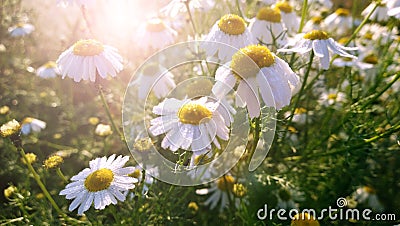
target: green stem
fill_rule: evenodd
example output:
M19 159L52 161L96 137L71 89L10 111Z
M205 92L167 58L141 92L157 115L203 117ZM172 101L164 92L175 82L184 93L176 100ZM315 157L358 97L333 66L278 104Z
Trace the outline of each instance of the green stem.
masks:
M358 26L349 39L345 44L346 47L353 39L354 39L361 29L368 21L370 17L377 8L378 6L378 4L375 4L374 8L371 11L364 19L359 26Z
M59 167L57 169L56 167L56 172L59 177L66 183L68 183L68 181L64 175Z
M299 28L298 33L301 33L305 23L307 13L308 1L309 0L303 0L302 11L300 24Z
M102 89L101 85L98 85L98 89L100 96L101 99L104 107L106 111L106 113L112 125L114 131L116 131L120 137L122 141L124 141L124 137L120 130L119 129L116 125L111 114L110 108L109 107L106 101L103 90Z
M242 10L241 11L239 0L236 0L236 4L237 8L238 11L240 16L243 18L244 18L244 16Z
M48 199L51 204L56 211L65 218L67 218L66 214L61 211L61 210L55 202L48 191L45 186L42 182L39 175L37 174L35 170L32 166L30 162L26 156L24 149L21 147L17 147L18 150L25 161L28 168L31 173L47 199Z
M312 51L311 50L310 58L306 71L302 85L299 92L295 103L289 118L288 121L287 126L290 126L292 122L294 115L295 111L297 108L301 99L301 97L305 89L307 82L311 69L314 56L314 52ZM285 140L287 133L288 130L286 129L283 135L282 140Z
M249 152L249 156L252 156L254 153L257 147L259 139L260 139L261 125L260 127L261 120L261 116L259 117L254 119L253 142L253 143ZM248 158L249 161L253 158ZM251 162L247 163L249 164Z
M190 19L194 33L194 36L195 38L198 33L197 32L196 26L194 22L194 20L192 14L190 10L189 3L191 1L185 1L185 5Z

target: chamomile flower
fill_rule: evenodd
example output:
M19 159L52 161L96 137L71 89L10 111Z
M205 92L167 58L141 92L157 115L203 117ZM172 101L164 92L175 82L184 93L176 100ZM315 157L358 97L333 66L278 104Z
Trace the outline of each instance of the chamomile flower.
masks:
M20 23L16 25L9 28L8 30L9 34L13 37L18 37L25 36L29 34L34 31L35 27L31 24L27 23Z
M37 76L41 77L42 78L53 78L60 74L58 67L57 69L57 64L53 61L48 61L48 62L38 68L36 71Z
M339 8L333 13L328 16L324 19L324 23L326 26L327 31L331 32L335 32L335 34L341 35L345 34L352 28L352 24L353 20L351 16L351 14L349 10L344 8Z
M204 205L209 206L211 210L215 209L219 203L219 210L221 213L223 209L228 207L229 201L229 199L228 192L232 194L229 195L233 196L233 200L236 207L237 208L239 208L240 202L240 198L233 195L234 185L238 183L234 182L236 181L234 177L230 175L226 175L218 179L213 183L212 182L211 188L205 188L196 190L196 194L201 195L206 195L211 194L209 198L204 202Z
M308 32L314 30L321 30L325 28L326 26L324 22L324 19L320 16L313 16L305 25L303 29L304 32Z
M186 13L187 11L187 5L190 11L201 8L202 6L199 0L173 0L169 3L159 11L167 16L174 18L179 13Z
M153 113L161 116L151 120L151 126L148 130L155 136L167 133L161 143L161 147L173 151L180 149L188 150L190 146L193 152L204 151L204 149L211 149L211 142L219 149L221 147L217 139L217 137L223 140L228 140L229 136L229 130L226 125L218 107L220 103L208 100L206 96L196 100L179 100L174 98L166 99L161 103L153 108Z
M218 53L218 57L221 61L225 61L231 58L234 53L239 49L251 44L254 44L255 40L249 31L243 18L239 16L232 14L226 14L219 19L213 26L210 32L206 36L204 40L208 42L202 43L201 47L205 49L207 56L214 56L214 54ZM223 43L225 44L220 44L220 42Z
M257 12L256 17L252 19L249 25L249 29L253 36L260 41L267 44L272 44L275 40L278 45L281 44L285 44L286 40L285 29L282 19L280 10L278 8L264 7Z
M0 135L3 137L10 137L17 134L20 130L21 125L20 124L19 122L14 119L10 121L2 125L1 124L0 131Z
M388 14L389 16L393 16L397 18L398 19L400 19L400 7L394 7L396 8L392 8L388 10Z
M32 132L39 132L46 127L46 123L45 122L35 118L28 117L24 119L21 124L21 133L25 135L26 135Z
M174 43L177 35L177 32L168 25L160 18L152 18L148 20L147 19L146 23L142 24L138 29L136 36L137 39L140 40L141 44L138 48L156 50L165 47Z
M169 71L158 63L149 63L144 66L138 74L138 78L129 85L139 85L138 94L138 99L145 99L151 90L158 99L167 96L170 91L176 87L174 80L174 75Z
M277 8L281 11L282 19L283 22L288 30L288 32L292 33L296 33L299 27L300 23L300 19L296 14L292 5L286 0L282 1L280 1L275 4L276 9Z
M346 95L342 92L338 91L335 89L329 89L329 90L322 93L319 100L318 100L321 105L327 106L338 105L340 106L346 99Z
M274 107L278 110L285 106L289 105L292 96L299 84L299 78L292 70L287 63L272 53L266 46L256 45L251 45L241 49L232 56L232 61L217 69L215 79L218 80L211 91L219 98L223 98L235 85L238 81L237 93L235 101L237 106L242 107L247 106L248 111L251 118L260 116L260 105L258 92L260 92L264 103L269 107Z
M381 2L379 3L375 2L371 2L362 12L361 15L365 17L366 16L374 9L377 4L379 5L377 7L370 17L370 20L374 20L379 22L383 22L388 20L389 18L388 12L388 8L385 2Z
M80 82L82 80L89 80L94 83L98 74L103 78L107 78L107 76L115 77L117 73L123 69L122 58L119 54L116 48L103 44L96 40L90 39L82 40L77 42L61 54L56 62L57 64L63 79L67 76L71 78L76 82Z
M113 132L110 125L106 125L101 123L97 125L95 129L95 133L96 135L104 137L112 134Z
M356 189L356 190L352 195L352 196L358 203L362 203L365 204L374 210L379 211L377 212L382 212L384 209L383 205L382 205L377 196L376 193L375 189L372 188L368 186L364 186Z
M358 58L344 51L347 50L356 50L358 47L346 47L341 45L331 38L330 38L326 32L319 30L313 30L313 31L303 34L296 35L292 41L288 43L284 48L278 49L278 52L296 52L302 54L309 52L313 49L315 56L319 58L322 68L326 70L329 68L330 62L330 52L332 52L340 55L340 56L352 58ZM293 46L292 49L288 47Z
M90 208L93 202L95 209L102 209L111 204L117 204L117 200L124 202L127 197L122 193L135 187L134 183L138 183L138 180L128 175L134 172L134 167L123 167L129 159L129 156L120 156L116 157L115 154L108 157L97 158L90 161L89 166L90 166L71 178L72 182L65 186L67 187L58 194L66 196L66 199L74 199L69 207L69 211L72 211L78 208L78 214L81 215Z

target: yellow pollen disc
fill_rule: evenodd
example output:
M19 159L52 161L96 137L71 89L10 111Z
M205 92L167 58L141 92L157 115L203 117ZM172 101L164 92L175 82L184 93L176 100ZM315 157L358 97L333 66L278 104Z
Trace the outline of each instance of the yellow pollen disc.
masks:
M63 158L62 157L57 155L52 155L54 156L51 156L47 159L45 160L43 164L46 167L44 168L50 169L58 167L63 161Z
M151 19L146 22L146 29L151 32L160 32L166 29L166 25L165 24L162 20L158 18L153 18L155 19Z
M328 94L327 98L330 100L336 100L337 96L337 94L331 93L332 94Z
M303 36L305 39L316 40L324 40L329 38L328 34L326 32L318 30L314 30L312 31L311 31L307 33Z
M247 192L247 190L245 186L243 184L239 183L235 183L233 186L233 188L232 192L235 196L240 198L245 196Z
M232 60L230 65L232 71L239 79L242 77L247 78L251 77L255 77L261 68L268 67L272 65L276 61L274 57L270 51L266 46L256 45L251 45L241 49L232 56Z
M53 68L57 67L57 64L53 61L48 61L45 65L44 63L44 67L47 68Z
M111 184L114 178L114 174L111 170L106 168L102 168L102 169L97 170L90 174L85 180L84 185L88 191L93 192L95 192L107 189Z
M275 7L279 8L282 11L286 13L291 13L293 11L293 7L286 1L283 1L276 3Z
M319 222L312 216L307 213L298 213L300 214L296 214L291 222L291 226L320 226Z
M25 23L19 23L15 26L18 28L23 28L25 25Z
M335 12L338 16L343 16L345 17L350 15L350 11L348 9L342 8L337 9Z
M376 192L374 188L373 190L373 188L368 186L364 186L363 188L365 192L369 193L370 194L375 194Z
M93 56L101 54L104 50L104 46L99 41L92 39L88 39L86 40L81 40L75 43L73 47L73 51L74 55L83 56Z
M272 22L277 23L281 22L281 14L279 9L277 8L264 7L260 9L257 14L256 17L258 20L263 20Z
M378 59L377 56L376 56L372 54L367 56L363 59L363 62L371 64L376 64L378 63Z
M371 40L372 40L373 36L373 33L369 31L368 32L367 31L363 37L366 39Z
M141 172L139 169L135 169L133 173L129 174L130 177L137 178L138 180L139 176L140 178Z
M311 21L315 24L320 24L322 22L323 18L320 16L315 16L311 18Z
M178 113L178 117L181 122L185 124L189 124L198 125L203 121L201 120L207 120L212 118L212 113L209 109L202 105L194 102L190 102L185 104L179 109Z
M287 128L289 132L293 133L297 133L298 132L296 128L292 126L290 126Z
M294 114L302 114L307 112L308 111L304 108L296 108Z
M230 175L226 175L218 179L217 184L218 189L222 190L223 191L232 191L235 183L235 179L231 176Z
M33 120L33 118L29 117L28 117L24 118L24 120L22 121L22 125L23 124L31 123Z
M239 35L243 33L244 33L246 26L245 22L243 18L237 15L232 14L228 14L221 17L221 18L218 22L218 26L220 29L222 31L227 34L232 35Z

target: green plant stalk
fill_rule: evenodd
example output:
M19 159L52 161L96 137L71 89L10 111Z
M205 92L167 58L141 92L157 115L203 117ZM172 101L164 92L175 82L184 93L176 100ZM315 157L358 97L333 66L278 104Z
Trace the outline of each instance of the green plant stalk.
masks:
M98 88L101 100L106 111L106 113L109 119L110 120L114 131L116 131L120 137L121 140L124 141L124 137L120 130L119 129L116 125L111 114L110 108L109 107L105 99L104 93L102 89L101 85L99 85Z
M254 119L253 142L253 143L250 150L249 151L249 155L252 157L252 156L254 153L257 146L258 142L260 138L261 126L260 127L261 121L261 116L262 118L261 114L259 117ZM248 158L248 162L247 164L249 165L252 158L250 158Z
M185 1L185 5L189 16L189 20L190 19L194 34L194 36L195 38L198 33L197 32L196 26L194 22L194 20L192 14L190 10L189 3L189 1Z
M57 175L66 183L68 183L68 181L64 175L59 167L57 167L56 170Z
M300 25L298 31L298 33L301 33L303 29L305 22L307 11L308 4L308 0L303 0L302 11Z
M347 46L356 36L362 28L368 21L370 17L374 12L377 9L378 5L377 3L368 15L367 15L361 23L355 30L348 40L345 42L345 46Z
M25 161L27 166L29 170L32 174L37 184L38 184L45 196L49 201L55 210L61 215L65 218L67 218L66 214L61 211L61 210L55 202L48 191L45 186L42 182L39 175L38 175L26 156L24 149L21 147L17 147L18 150Z
M314 56L314 52L312 51L311 50L310 58L306 71L302 85L298 94L298 96L295 103L289 118L288 121L287 126L290 126L292 122L296 108L298 107L302 95L305 90L306 85L309 74L311 70L313 60ZM283 141L286 137L287 133L287 129L286 129L283 136L282 137Z
M239 0L236 0L236 4L239 15L243 18L244 18L244 16L242 10L241 11Z

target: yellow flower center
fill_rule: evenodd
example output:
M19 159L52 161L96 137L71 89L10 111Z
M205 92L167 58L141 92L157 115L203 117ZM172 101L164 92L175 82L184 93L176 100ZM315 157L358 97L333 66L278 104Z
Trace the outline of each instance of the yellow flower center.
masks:
M375 54L371 54L367 56L363 59L363 62L370 64L374 64L374 65L378 63L378 59L377 56L373 55Z
M372 40L373 36L373 33L371 31L367 31L364 35L363 37L368 40Z
M323 18L320 16L315 16L311 18L311 21L315 24L320 24L322 22Z
M291 226L320 226L319 222L313 217L311 216L307 213L299 213L294 216L294 218L291 222Z
M218 189L220 189L222 191L232 191L235 183L235 179L231 176L230 175L226 175L218 179L217 184Z
M102 169L97 170L90 174L88 176L85 180L84 185L89 192L95 192L107 189L111 184L114 178L114 174L111 170L106 168L102 168Z
M146 23L146 30L147 30L151 32L160 32L166 29L166 25L165 24L161 19L157 18L155 18L148 20Z
M139 139L135 142L133 146L137 151L142 152L149 150L152 146L153 144L150 138L143 138Z
M298 132L296 128L292 126L290 126L287 128L289 132L293 133L297 133Z
M240 198L245 196L247 192L247 190L245 186L243 184L239 183L235 183L233 186L233 188L232 192L235 196Z
M276 3L275 7L279 8L282 11L286 13L291 13L293 11L293 7L289 4L290 3L286 1L283 1Z
M189 124L198 125L204 120L208 120L212 118L212 113L209 109L202 105L194 102L190 102L185 104L179 109L178 113L178 117L181 122L185 124Z
M33 119L34 118L28 117L24 118L24 120L22 122L22 124L25 124L32 123Z
M328 34L326 32L318 30L314 30L312 31L311 31L307 33L303 36L305 39L316 40L324 40L329 38Z
M243 33L244 33L246 26L245 22L243 18L237 15L232 14L228 14L221 17L221 18L218 22L218 26L220 29L222 31L227 34L232 35L239 35Z
M0 132L1 136L5 137L9 137L9 136L13 135L19 131L20 127L20 126L19 122L14 119L13 120L8 122L0 127Z
M327 98L330 100L336 100L337 96L337 94L333 93L329 93L331 94L328 94Z
M197 206L196 202L191 202L188 204L188 208L195 212L199 209L198 204Z
M0 114L7 114L9 112L10 108L7 106L2 106L0 109Z
M368 186L364 186L363 188L365 192L367 192L369 194L375 194L376 192L374 188Z
M104 50L104 48L103 44L96 40L92 39L89 39L85 40L81 40L75 43L73 47L73 53L74 55L83 56L93 56L101 54Z
M347 9L343 8L339 8L334 12L339 16L341 16L346 17L350 15L350 11Z
M88 122L92 125L97 125L99 122L99 118L97 117L90 117L88 120Z
M275 61L274 57L270 51L266 46L256 45L251 45L241 49L232 56L232 60L230 65L232 71L236 76L237 78L241 79L241 77L247 78L251 77L255 77L261 68L271 66Z
M277 8L264 7L260 9L257 14L256 17L258 20L263 20L272 22L277 23L281 22L281 14L279 9Z
M139 169L135 169L133 173L129 174L129 176L135 178L139 179L141 175L141 171Z
M54 155L45 160L43 164L44 164L45 168L50 169L58 167L63 161L63 158L62 157L57 155Z
M21 159L24 164L27 164L27 161L30 165L31 164L36 161L37 157L36 154L32 153L29 153L25 154L26 159L22 157Z
M44 67L47 68L53 68L57 67L57 64L53 61L48 61L45 65L44 63Z
M294 114L302 114L307 112L308 111L304 108L296 108L294 112Z
M23 28L25 25L25 23L19 23L15 26L18 28Z

